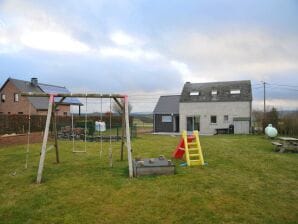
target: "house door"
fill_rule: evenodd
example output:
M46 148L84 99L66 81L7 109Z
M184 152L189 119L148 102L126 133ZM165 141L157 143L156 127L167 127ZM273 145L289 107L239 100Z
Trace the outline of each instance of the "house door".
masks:
M179 116L176 116L175 119L175 132L179 132Z
M192 117L187 117L187 131L192 131L196 130L200 131L200 116L190 116Z
M193 131L193 117L187 117L187 131Z
M200 130L200 116L194 116L194 129L193 130L201 131Z

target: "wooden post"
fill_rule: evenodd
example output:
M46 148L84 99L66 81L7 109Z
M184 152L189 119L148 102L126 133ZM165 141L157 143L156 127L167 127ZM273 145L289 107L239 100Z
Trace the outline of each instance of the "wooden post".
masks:
M57 132L56 117L56 113L55 102L53 102L53 107L52 105L53 109L52 111L53 127L54 139L55 143L54 143L56 154L56 162L59 163L60 163L59 154L58 142L57 138L58 140Z
M130 139L129 121L128 101L128 96L125 96L124 105L125 103L125 115L126 133L126 142L128 158L129 172L129 177L132 178L133 176L132 158L131 142Z
M121 138L121 161L123 161L124 143L125 141L124 139L125 135L124 137L125 131L125 109L123 109L122 112L122 123Z
M44 165L45 158L46 154L46 149L48 137L49 130L51 118L52 111L52 107L54 100L54 96L52 95L50 95L48 110L47 116L45 129L44 133L42 146L40 158L38 171L37 176L37 184L40 184L41 182Z

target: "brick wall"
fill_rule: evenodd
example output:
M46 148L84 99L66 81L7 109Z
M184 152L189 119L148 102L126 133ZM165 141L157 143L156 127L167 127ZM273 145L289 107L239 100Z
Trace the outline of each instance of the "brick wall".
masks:
M59 105L57 108L57 116L70 116L70 106L68 105ZM35 113L31 113L31 114L36 115L42 115L46 116L47 114L47 110L36 110L38 111L34 110L36 111Z
M28 99L20 96L20 91L11 83L13 82L8 81L4 88L2 89L1 94L5 94L6 97L5 102L0 101L0 113L7 114L17 114L20 112L24 114L26 114L28 113L29 103ZM19 102L14 102L14 94L17 93L19 94ZM32 113L36 113L37 112L33 110Z

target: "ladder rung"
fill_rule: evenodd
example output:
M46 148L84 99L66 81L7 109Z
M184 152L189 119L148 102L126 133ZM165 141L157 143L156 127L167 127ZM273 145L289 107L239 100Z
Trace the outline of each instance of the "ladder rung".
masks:
M200 154L189 154L190 157L200 156Z
M190 142L189 144L188 142L188 145L193 146L193 145L197 145L198 144L194 142Z
M188 148L189 151L198 151L198 148Z

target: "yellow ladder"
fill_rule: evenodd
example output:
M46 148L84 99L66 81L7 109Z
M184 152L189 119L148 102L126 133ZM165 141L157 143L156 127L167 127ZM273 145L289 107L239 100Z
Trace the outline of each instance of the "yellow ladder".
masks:
M199 138L199 132L197 131L193 131L194 141L190 142L188 142L188 138L187 133L185 130L182 132L182 136L184 141L185 148L185 152L187 164L189 166L200 165L204 165L204 160L200 143Z

